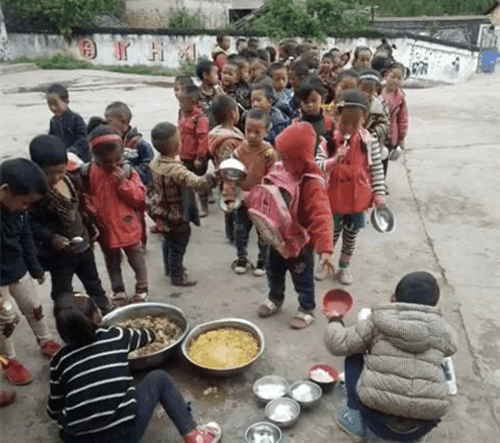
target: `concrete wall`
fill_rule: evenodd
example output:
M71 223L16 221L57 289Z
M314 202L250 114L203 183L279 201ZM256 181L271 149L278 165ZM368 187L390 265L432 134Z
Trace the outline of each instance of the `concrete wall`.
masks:
M203 20L202 27L205 29L211 29L224 28L228 23L228 11L232 6L232 0L125 0L125 13L126 21L133 27L167 27L172 11L179 10L184 8L191 14L198 13Z
M8 41L7 33L5 25L4 17L3 12L1 6L0 7L0 61L9 60L10 58L9 48Z
M69 53L80 59L99 65L131 66L135 65L160 66L167 68L178 68L187 63L194 63L201 57L209 57L215 42L215 36L203 35L194 36L135 34L106 34L76 35L70 40L65 40L61 35L9 33L10 47L14 57L25 56L32 58L43 56L50 56L60 53ZM478 52L412 38L399 38L391 40L397 47L395 58L409 67L411 77L423 80L451 83L465 80L477 69ZM324 48L338 47L343 50L352 50L360 44L375 48L381 41L363 38L350 39L336 38L329 38ZM276 44L265 38L260 38L261 45ZM232 44L234 45L236 37L232 37Z

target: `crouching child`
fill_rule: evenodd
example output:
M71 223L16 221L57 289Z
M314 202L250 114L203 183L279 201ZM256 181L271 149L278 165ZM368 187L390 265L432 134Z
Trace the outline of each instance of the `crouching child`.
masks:
M368 318L351 327L344 327L341 317L331 317L324 339L326 347L334 355L345 356L345 378L347 390L347 407L336 413L336 420L340 428L356 442L364 441L368 428L380 438L392 441L414 441L429 433L446 413L450 405L449 392L441 366L445 358L454 354L458 348L455 333L442 316L440 309L436 307L439 299L439 287L434 277L426 272L413 272L402 278L398 284L390 303L374 305Z

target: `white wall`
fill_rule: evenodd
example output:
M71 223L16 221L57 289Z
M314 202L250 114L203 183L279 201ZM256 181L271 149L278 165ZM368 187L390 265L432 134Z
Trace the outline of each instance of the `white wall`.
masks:
M215 36L203 35L192 36L143 35L132 34L128 35L96 34L85 36L75 36L69 41L58 35L9 33L10 50L14 58L24 55L32 58L42 56L51 56L58 53L69 53L80 59L99 65L131 66L136 65L159 66L170 68L178 68L187 62L194 62L201 57L209 57L212 49L216 42ZM465 80L476 71L478 53L472 51L410 38L391 39L397 47L395 58L410 68L411 77L424 80L451 83ZM343 50L352 50L360 44L375 48L381 41L364 38L349 39L329 38L324 49L337 47ZM277 43L265 38L260 38L261 46ZM126 44L126 52L120 51ZM232 37L233 46L237 37Z

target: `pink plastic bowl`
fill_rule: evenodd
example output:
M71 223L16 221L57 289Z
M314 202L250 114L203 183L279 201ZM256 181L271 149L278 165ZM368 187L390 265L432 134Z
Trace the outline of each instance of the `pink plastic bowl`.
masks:
M352 297L347 291L340 289L332 289L325 293L322 298L321 309L324 314L330 317L343 317L352 309L354 302Z

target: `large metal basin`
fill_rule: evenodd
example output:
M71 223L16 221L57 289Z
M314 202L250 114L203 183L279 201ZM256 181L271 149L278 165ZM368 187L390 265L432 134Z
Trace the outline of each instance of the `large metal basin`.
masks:
M250 367L255 361L259 359L264 351L265 345L264 335L258 327L249 321L243 319L233 318L226 318L201 324L192 329L182 344L182 352L187 360L193 365L208 375L226 377L240 374ZM259 346L259 350L256 356L250 361L241 366L224 369L216 369L204 366L194 361L189 357L188 352L189 347L194 340L204 333L216 329L224 327L234 327L250 333L254 336L257 341Z
M129 365L132 370L140 370L161 365L173 354L175 350L185 338L189 330L189 324L186 316L182 310L174 306L165 303L155 302L147 302L128 305L117 309L106 315L102 321L102 326L110 326L121 322L124 320L145 315L166 314L171 320L175 322L181 327L182 333L178 339L167 347L143 357L131 357L129 354Z

